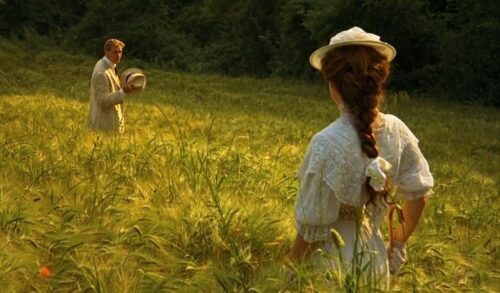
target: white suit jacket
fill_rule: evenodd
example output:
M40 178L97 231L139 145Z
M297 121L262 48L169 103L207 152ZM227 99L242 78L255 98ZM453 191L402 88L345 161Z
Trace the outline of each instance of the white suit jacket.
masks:
M124 109L123 104L123 94L119 92L120 86L120 81L115 72L115 69L106 62L103 58L98 61L94 68L91 80L90 97L90 109L88 117L88 128L97 129L109 132L117 132L122 133L124 130L124 120L123 113Z

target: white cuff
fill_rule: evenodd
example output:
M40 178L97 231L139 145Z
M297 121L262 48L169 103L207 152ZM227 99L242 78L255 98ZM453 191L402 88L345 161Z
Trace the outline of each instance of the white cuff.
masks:
M423 197L425 198L429 197L434 193L432 189L433 188L427 188L422 190L411 192L407 192L403 190L402 189L399 193L401 197L405 200L415 200Z
M298 223L297 221L296 226L297 232L301 235L306 242L311 243L322 241L328 239L330 234L331 224L321 225L313 225L315 226Z

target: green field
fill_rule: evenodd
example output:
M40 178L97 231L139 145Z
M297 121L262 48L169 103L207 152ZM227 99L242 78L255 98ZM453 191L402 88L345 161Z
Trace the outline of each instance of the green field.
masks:
M267 292L320 291L314 276L301 278L301 284L287 284L278 271L294 237L293 206L298 185L296 173L310 138L338 116L337 108L329 101L326 88L322 83L274 79L233 78L211 75L195 75L162 71L141 63L126 60L121 69L134 65L144 68L148 79L146 91L126 99L126 134L119 136L90 132L85 126L88 108L89 79L96 59L57 51L36 50L0 39L0 281L2 292L203 292L240 291ZM402 270L395 292L494 292L500 288L499 232L500 110L473 105L462 105L409 96L403 92L388 95L384 111L398 115L420 139L420 145L428 160L436 182L434 197L430 200L420 226L409 243L410 262ZM44 279L39 272L45 265L54 275Z

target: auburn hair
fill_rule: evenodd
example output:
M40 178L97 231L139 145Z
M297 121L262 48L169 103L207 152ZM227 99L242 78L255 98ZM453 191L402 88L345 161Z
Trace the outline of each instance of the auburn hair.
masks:
M332 82L335 87L340 94L346 111L352 115L353 125L357 132L359 137L363 153L369 158L375 158L379 155L373 130L373 124L377 116L379 108L383 100L385 85L391 70L391 64L383 55L371 47L358 45L350 45L334 49L327 53L321 61L321 71L324 77L328 82ZM389 184L386 184L385 190L381 192L376 192L369 184L369 178L367 177L365 183L365 187L370 197L369 202L373 202L378 195L382 196L387 202L387 196L390 190Z

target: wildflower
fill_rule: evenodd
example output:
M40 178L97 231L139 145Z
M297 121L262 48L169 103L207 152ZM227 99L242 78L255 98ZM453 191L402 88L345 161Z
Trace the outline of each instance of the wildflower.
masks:
M40 272L41 276L47 279L51 277L52 273L51 272L46 266L42 266L40 270Z

